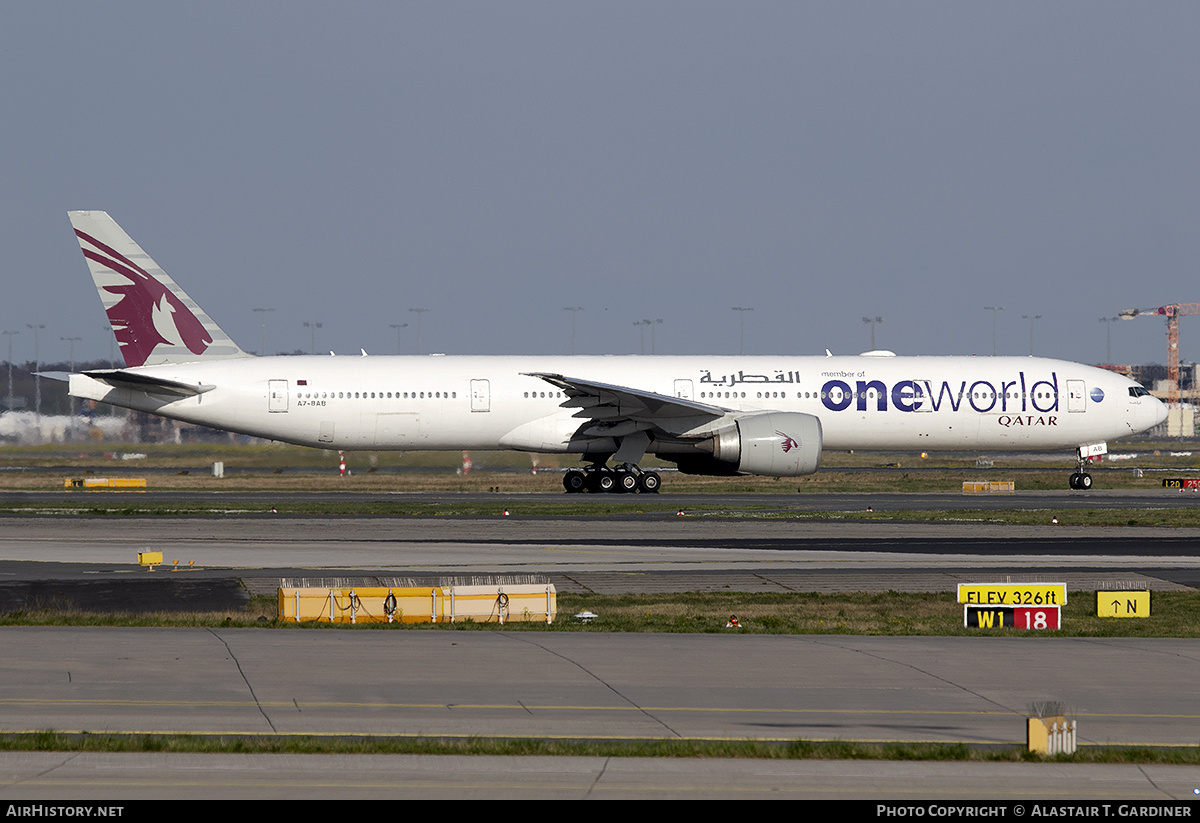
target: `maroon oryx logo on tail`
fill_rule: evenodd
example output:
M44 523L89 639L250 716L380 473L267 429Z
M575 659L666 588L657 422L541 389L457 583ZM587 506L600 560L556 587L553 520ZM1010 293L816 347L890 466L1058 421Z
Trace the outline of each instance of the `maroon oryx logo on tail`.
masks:
M130 284L103 286L103 290L121 298L106 310L127 367L143 366L158 345L184 346L194 354L201 355L214 340L192 311L164 285L131 260L82 231L76 230L75 234L93 248L82 247L84 256L127 279Z
M791 437L780 431L776 430L775 433L783 439L781 447L785 454L795 448L799 448L799 444Z

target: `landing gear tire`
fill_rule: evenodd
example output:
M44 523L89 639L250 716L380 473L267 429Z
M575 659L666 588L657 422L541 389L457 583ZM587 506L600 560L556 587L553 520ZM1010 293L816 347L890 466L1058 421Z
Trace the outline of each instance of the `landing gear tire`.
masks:
M592 483L591 490L595 493L605 493L612 492L616 484L616 479L611 471L607 469L600 469L595 472L591 479Z
M1071 489L1076 490L1090 490L1093 484L1093 480L1090 474L1083 472L1076 472L1071 475L1069 484Z
M586 492L586 477L584 473L576 469L571 469L566 472L563 479L564 490L568 493L576 494Z
M563 477L563 485L566 493L642 493L655 494L659 492L661 485L661 478L657 472L640 470L636 465L624 464L615 468L597 465L582 469L573 468L566 471Z

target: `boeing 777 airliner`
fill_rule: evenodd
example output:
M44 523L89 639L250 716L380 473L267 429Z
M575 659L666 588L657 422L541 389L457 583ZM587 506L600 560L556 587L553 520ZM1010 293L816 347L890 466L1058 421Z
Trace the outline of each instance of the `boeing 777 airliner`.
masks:
M1072 362L1028 357L899 357L884 351L855 356L353 356L253 356L243 351L104 211L72 211L69 216L127 366L70 375L70 395L202 425L300 445L334 449L501 449L580 455L587 468L566 471L563 484L568 491L659 491L659 473L638 467L647 453L676 464L681 471L700 474L798 476L816 472L823 449L1075 449L1079 463L1070 487L1090 489L1086 458L1104 453L1110 440L1146 431L1166 419L1166 406L1136 383L1118 374Z

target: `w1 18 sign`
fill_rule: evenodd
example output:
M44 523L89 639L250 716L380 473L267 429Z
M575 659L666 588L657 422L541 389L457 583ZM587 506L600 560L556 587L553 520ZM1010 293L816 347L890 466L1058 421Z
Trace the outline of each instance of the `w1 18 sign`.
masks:
M991 606L967 604L964 608L964 626L968 628L991 629L1010 628L1024 630L1058 630L1060 626L1060 606L1048 606L1025 607L1017 606Z

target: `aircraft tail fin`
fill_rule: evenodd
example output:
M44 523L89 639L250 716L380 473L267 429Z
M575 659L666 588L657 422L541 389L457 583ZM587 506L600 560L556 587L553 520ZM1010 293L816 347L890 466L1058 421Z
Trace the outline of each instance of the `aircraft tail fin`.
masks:
M105 211L69 211L69 216L127 367L249 356L136 244Z

